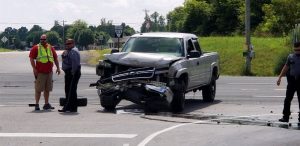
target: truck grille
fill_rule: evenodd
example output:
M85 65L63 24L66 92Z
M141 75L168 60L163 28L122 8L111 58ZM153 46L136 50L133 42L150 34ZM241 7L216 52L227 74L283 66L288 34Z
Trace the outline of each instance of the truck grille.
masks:
M127 80L134 79L148 79L153 77L155 72L155 68L151 67L146 67L148 68L141 68L133 69L122 72L120 72L116 74L112 75L112 81L115 82Z

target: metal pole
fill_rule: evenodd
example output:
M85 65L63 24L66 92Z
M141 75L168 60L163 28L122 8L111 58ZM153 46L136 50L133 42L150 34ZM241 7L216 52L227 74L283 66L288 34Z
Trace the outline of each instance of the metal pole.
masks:
M245 0L246 5L245 22L245 28L246 44L246 48L247 46L246 51L247 52L246 59L246 74L250 74L251 72L251 55L250 57L252 49L250 35L251 35L250 26L250 0Z
M119 36L118 38L118 42L117 47L118 45L118 51L120 51L119 48Z

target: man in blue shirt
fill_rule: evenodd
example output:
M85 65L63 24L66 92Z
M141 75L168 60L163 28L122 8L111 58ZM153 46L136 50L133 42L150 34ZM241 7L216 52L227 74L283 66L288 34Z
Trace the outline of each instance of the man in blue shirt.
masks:
M62 57L62 69L65 73L65 91L66 101L64 107L60 110L57 111L61 112L77 112L77 106L78 108L77 101L77 87L81 74L80 55L78 50L75 46L75 43L73 39L68 39L66 42L66 50L63 52Z
M294 42L294 53L289 55L285 64L281 71L281 72L278 79L277 84L279 87L281 80L282 76L286 75L287 77L287 83L286 97L284 101L283 116L281 119L278 120L281 122L289 122L289 117L291 113L290 110L291 102L296 91L297 93L297 94L299 105L299 110L300 108L300 42L296 42L295 44ZM300 113L299 111L299 115L298 119L300 125Z

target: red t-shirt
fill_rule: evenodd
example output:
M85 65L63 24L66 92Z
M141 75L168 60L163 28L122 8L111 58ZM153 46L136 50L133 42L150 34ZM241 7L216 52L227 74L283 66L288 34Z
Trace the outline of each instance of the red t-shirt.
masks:
M45 63L37 62L36 60L36 68L38 73L48 73L52 72L53 63L49 61L50 62ZM33 59L36 59L38 54L38 45L34 45L36 46L33 46L30 52L29 57ZM54 59L54 61L57 60L57 55L55 50L52 46L51 49ZM46 47L50 44L47 44L44 47L44 48L48 48Z

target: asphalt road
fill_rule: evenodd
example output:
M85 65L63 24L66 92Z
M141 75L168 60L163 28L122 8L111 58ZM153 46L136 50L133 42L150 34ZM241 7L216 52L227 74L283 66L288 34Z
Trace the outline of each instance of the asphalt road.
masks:
M78 91L79 96L88 97L88 105L85 107L80 107L78 113L74 114L66 114L58 113L56 110L61 108L59 105L59 97L64 96L64 89L63 74L59 75L54 75L54 90L51 94L50 99L51 104L57 109L50 111L45 111L35 112L32 107L28 107L28 103L34 103L33 77L28 56L28 52L14 52L10 53L0 53L0 145L7 146L51 146L55 145L74 146L88 145L93 146L170 146L190 146L215 145L230 146L251 145L264 146L269 145L278 146L287 145L296 146L300 145L299 137L300 133L297 124L298 109L297 98L294 99L292 106L292 125L290 126L275 122L281 115L282 110L286 83L284 79L282 86L275 86L277 77L239 77L221 76L217 83L217 93L215 102L211 103L206 103L202 102L201 92L191 93L187 93L186 107L182 114L174 114L164 111L154 114L144 114L143 107L127 101L122 101L117 107L116 112L106 112L101 108L95 88L88 87L90 83L95 81L99 78L95 74L95 68L84 66L82 69L82 76L79 82ZM41 104L41 106L44 101L42 97Z

